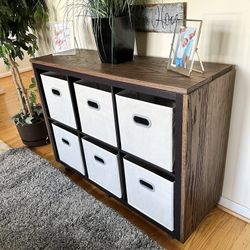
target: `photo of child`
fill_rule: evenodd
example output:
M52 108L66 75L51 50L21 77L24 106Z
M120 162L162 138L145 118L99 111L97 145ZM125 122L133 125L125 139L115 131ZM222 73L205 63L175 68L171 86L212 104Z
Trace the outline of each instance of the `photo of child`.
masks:
M186 19L179 19L176 23L175 30L173 35L171 47L168 61L167 70L179 73L179 74L184 75L190 77L193 70L202 74L205 70L201 60L198 53L198 44L201 34L202 20ZM194 68L194 66L199 65L196 63L200 63L200 69Z
M196 28L191 27L187 27L181 26L180 29L178 36L178 40L177 42L173 64L176 67L187 68L187 64L189 60L192 53L194 42L196 32Z

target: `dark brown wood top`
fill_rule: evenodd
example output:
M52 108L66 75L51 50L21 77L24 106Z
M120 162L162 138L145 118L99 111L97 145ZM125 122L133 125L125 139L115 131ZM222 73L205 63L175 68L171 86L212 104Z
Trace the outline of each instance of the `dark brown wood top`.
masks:
M55 56L49 55L32 59L31 63L58 68L74 72L87 74L112 80L125 82L131 84L148 87L161 90L169 91L182 94L186 94L190 93L203 85L212 81L225 73L230 71L233 67L233 65L214 63L204 63L205 70L204 74L193 72L191 77L182 76L175 72L167 71L167 58L162 58L139 56L135 56L133 61L115 65L101 63L97 52L92 50L84 50L82 49L77 51L77 54L72 56Z

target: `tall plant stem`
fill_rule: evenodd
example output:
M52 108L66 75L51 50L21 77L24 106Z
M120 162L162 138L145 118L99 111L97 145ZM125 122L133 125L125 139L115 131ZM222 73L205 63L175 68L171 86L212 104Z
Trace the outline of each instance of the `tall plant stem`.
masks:
M24 100L26 106L29 114L32 114L32 112L30 104L28 99L27 90L25 88L22 80L21 77L18 67L15 65L14 69L16 73L20 88L21 88L22 92L22 96Z
M10 65L12 73L13 81L17 90L19 99L24 115L31 114L32 114L31 108L29 103L26 89L25 89L21 78L20 73L16 64L10 55L8 55L8 58Z
M12 78L14 84L17 91L18 98L21 105L21 107L22 113L26 115L27 113L27 109L25 107L24 102L22 96L21 90L18 84L18 82L16 74L13 68L11 67L13 66L10 66Z

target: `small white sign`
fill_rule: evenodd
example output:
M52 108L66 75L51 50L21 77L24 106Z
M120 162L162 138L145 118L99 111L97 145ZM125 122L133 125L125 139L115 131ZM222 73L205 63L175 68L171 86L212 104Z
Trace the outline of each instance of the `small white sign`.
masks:
M75 46L74 33L73 22L56 22L51 24L52 45L53 47L53 55L73 55L76 53Z

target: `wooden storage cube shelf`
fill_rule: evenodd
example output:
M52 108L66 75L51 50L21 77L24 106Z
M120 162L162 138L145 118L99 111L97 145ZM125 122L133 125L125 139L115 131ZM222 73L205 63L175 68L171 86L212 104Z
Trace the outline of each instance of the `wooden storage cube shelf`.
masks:
M46 72L48 73L41 74L41 77L45 96L49 112L50 117L54 119L71 127L76 129L76 123L72 104L69 87L68 82L65 78L53 72Z
M128 203L146 215L171 231L175 230L174 229L174 189L174 183L154 173L149 171L130 161L124 158L124 169L125 173L126 187Z
M151 173L143 178L150 184L154 184L156 179L157 184L163 185L161 197L156 203L163 204L162 208L169 206L174 210L168 213L171 223L165 223L162 212L151 214L151 222L157 221L158 226L169 233L175 238L184 242L218 201L221 194L226 155L231 109L234 85L235 70L233 65L213 63L204 63L205 71L204 75L193 72L190 78L166 71L166 58L160 58L135 56L133 61L117 65L102 64L96 51L80 50L76 55L55 57L51 55L32 59L33 66L37 81L51 142L57 157L57 145L61 140L60 136L54 138L52 129L49 123L50 107L47 102L53 103L55 110L65 117L73 113L71 104L66 108L62 108L65 103L56 102L55 96L47 98L43 84L44 73L50 71L66 76L70 83L52 79L52 83L56 81L56 87L65 88L72 98L72 103L76 116L69 119L59 121L67 125L76 118L76 125L80 124L77 103L75 99L74 80L85 79L84 87L87 81L97 84L93 87L98 89L98 94L110 88L112 94L122 90L136 92L137 96L126 96L116 95L112 97L114 112L114 127L108 123L103 122L102 126L104 130L104 123L111 130L117 129L117 144L109 143L111 148L115 149L119 156L124 156L126 153L132 157L124 160L127 177L125 179L123 164L119 165L122 199L115 197L126 205L125 181L128 181L128 199L131 204L131 190L139 187L131 185L134 181L138 185L138 179L142 172ZM145 154L141 155L120 147L120 143L124 148L124 139L127 121L130 120L131 126L135 126L132 115L143 115L136 120L140 122L147 122L148 117L153 125L157 122L158 128L154 130L156 136L145 140L146 136L139 135L144 142L143 148L147 147L151 142L156 146ZM145 214L154 213L154 209L147 211L150 206L146 203L141 207L134 202L132 205ZM154 167L149 162L148 155L157 153L159 158L165 158L162 162L154 161ZM72 160L79 155L79 140L77 149L72 152L61 153L61 156L66 155ZM92 134L97 140L88 138L89 142L103 140L102 145L106 145L108 139ZM173 101L174 106L166 107L155 100L169 100ZM137 134L131 137L132 130L125 134L130 137L126 144L129 148L129 143L136 140ZM72 166L79 166L82 164L69 162L64 158L65 163ZM155 144L156 137L165 137L164 143L160 140ZM147 131L149 127L136 126ZM175 181L170 183L164 184L167 179ZM137 202L140 197L132 193ZM121 115L125 115L124 120L120 121ZM75 134L80 134L78 126ZM91 160L88 168L95 162ZM98 174L99 179L102 175L101 170ZM63 117L52 117L57 120ZM138 176L134 173L139 169ZM145 99L145 95L152 97ZM118 103L122 99L122 106ZM84 179L88 180L87 173ZM75 123L70 125L75 128ZM51 95L51 87L48 91ZM174 131L172 139L170 135ZM128 167L132 163L136 165ZM149 199L154 200L155 196ZM106 86L103 90L101 86ZM165 181L157 180L161 178ZM172 199L168 196L172 194ZM168 204L164 203L168 199ZM144 196L143 201L147 200ZM112 156L116 157L116 153Z
M127 91L123 91L115 95L116 97L117 107L121 141L121 148L125 151L143 159L171 172L173 171L173 113L174 103L163 99L142 95L143 94Z
M83 80L75 83L74 84L75 91L82 131L87 134L114 146L118 146L117 145L114 116L112 98L112 93L110 92L110 88L105 88L105 85L100 89L99 85L94 83L90 83Z
M102 187L115 195L120 198L122 197L121 186L117 153L113 152L109 152L109 151L98 146L82 138L82 140L85 156L86 165L89 179L95 182Z
M78 136L77 136L66 130L57 126L54 124L52 124L53 133L54 133L55 142L58 154L59 160L65 163L72 168L76 170L82 174L85 175L83 161L81 153L79 140Z

